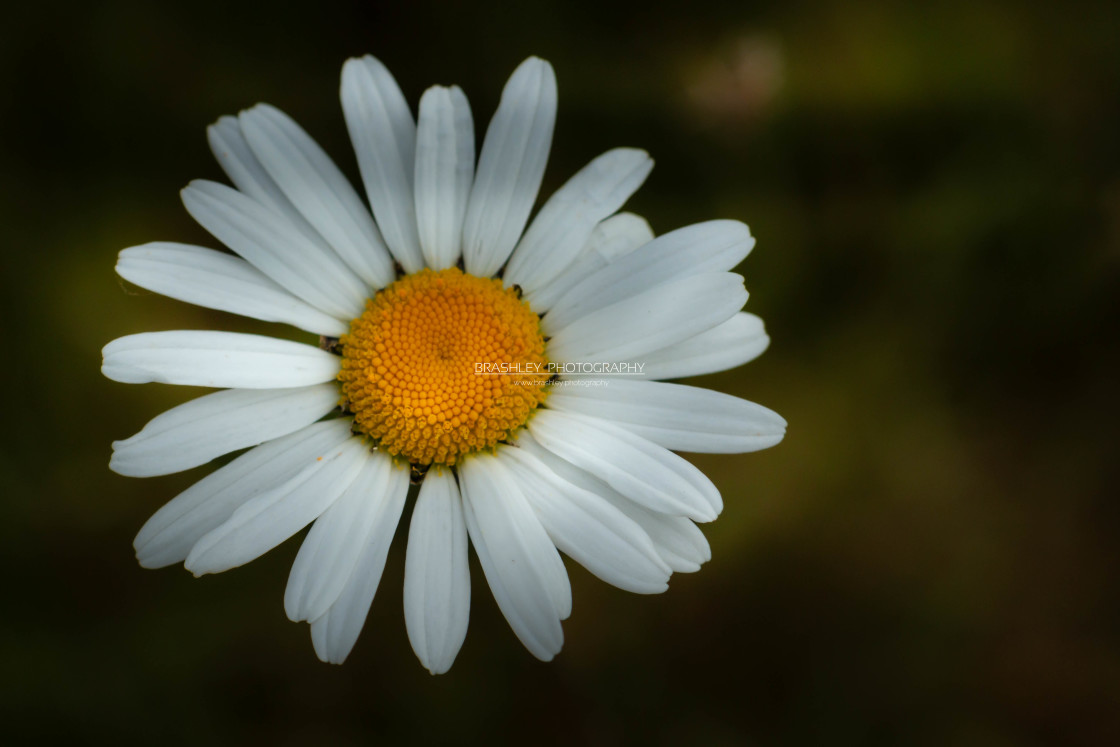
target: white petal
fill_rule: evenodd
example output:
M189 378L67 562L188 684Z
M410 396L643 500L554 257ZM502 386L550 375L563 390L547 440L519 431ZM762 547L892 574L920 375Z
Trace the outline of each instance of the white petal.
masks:
M240 114L239 121L246 140L264 168L287 198L351 269L369 286L379 288L391 283L395 276L391 258L369 213L349 182L326 153L298 124L282 111L265 104L260 104Z
M370 204L389 249L408 273L417 272L424 267L417 231L413 186L416 140L416 126L406 101L394 78L380 61L370 55L347 60L342 71L341 100L344 114Z
M423 257L428 267L438 270L454 266L460 257L462 225L474 175L474 135L472 115L467 98L457 86L449 88L434 86L426 91L420 101L418 120L414 185L418 231Z
M515 70L503 91L498 108L490 124L482 147L476 176L471 191L463 228L463 248L465 268L468 273L483 277L491 276L501 268L517 243L537 196L550 148L557 107L557 92L554 71L546 61L531 56Z
M623 256L579 283L557 300L543 320L542 327L546 335L551 335L571 322L621 299L627 298L669 281L703 273L724 272L732 269L747 256L754 243L747 226L737 221L715 220L682 228L654 239L639 250Z
M133 543L141 566L156 568L183 561L192 547L206 534L226 521L237 508L253 497L276 485L287 481L301 469L306 460L338 446L351 438L349 419L339 419L314 424L294 433L256 447L196 483L158 510L141 529Z
M526 292L525 296L536 313L547 312L560 297L575 285L617 258L626 254L653 240L654 234L647 221L643 218L631 213L619 213L599 223L593 231L578 256L565 270L538 289Z
M315 620L322 616L340 597L361 557L371 533L383 523L388 525L380 529L393 533L399 518L399 507L388 497L399 481L400 469L386 453L376 451L369 454L355 479L336 501L317 519L301 545L289 577L284 599L286 614L294 621Z
M734 315L748 299L741 276L723 272L692 275L670 281L639 294L603 307L576 320L554 333L548 343L547 350L550 360L560 362L610 362L637 359L655 350L677 343L715 327Z
M333 410L339 399L338 386L332 382L304 388L284 389L230 389L203 396L178 406L156 417L130 438L114 442L110 468L122 475L144 477L174 473L206 463L218 456L280 437L304 428Z
M540 444L562 458L598 477L623 495L651 510L672 515L683 515L701 522L714 520L722 508L722 501L716 488L700 471L685 459L669 451L604 420L551 410L538 411L529 422L529 431Z
M304 457L299 465L299 472L289 479L251 498L235 510L228 520L202 537L187 556L185 567L197 576L225 571L251 561L280 544L317 518L349 487L369 457L369 450L362 439L355 437L321 453Z
M781 441L786 431L786 421L771 410L740 398L706 389L662 382L612 379L599 386L557 388L547 399L548 407L563 411L583 413L606 419L666 448L678 451L717 453L739 453L765 449Z
M295 297L244 260L233 255L200 247L166 242L154 242L122 250L115 270L123 278L141 287L181 301L266 321L283 322L317 334L338 337L347 332L347 324L315 308Z
M208 387L260 389L302 387L333 380L338 373L340 358L316 347L266 336L227 332L177 330L134 334L113 340L103 348L102 373L110 379L126 383L160 383Z
M468 539L460 492L454 476L450 470L431 469L426 475L414 508L409 530L404 579L404 610L406 627L412 648L423 665L433 674L441 674L449 670L466 636L469 621L470 585L467 548Z
M523 450L515 447L499 447L499 455L515 474L526 498L532 506L549 536L559 549L573 558L599 578L617 587L637 593L649 594L665 592L671 569L661 559L649 537L637 524L600 496L563 480L540 461Z
M725 322L707 331L675 344L641 356L634 360L643 364L643 374L651 379L670 379L701 375L730 369L755 359L767 349L769 342L762 320L753 314L740 312Z
M684 517L669 516L644 509L613 491L603 494L605 498L638 524L647 533L662 559L677 573L689 573L698 571L702 565L711 559L710 547L702 531L693 521Z
M246 141L238 119L228 115L222 117L214 124L207 128L208 139L213 153L226 174L239 190L261 204L284 216L305 236L317 245L326 248L325 240L307 221L291 202L265 169Z
M598 223L617 211L645 180L653 166L653 161L645 151L631 148L617 148L598 157L568 180L542 207L511 256L502 278L506 286L519 285L526 291L536 290L569 266L584 246Z
M563 562L516 483L493 454L477 454L465 460L459 470L467 529L488 583L503 614L522 643L537 658L548 662L561 649L564 639L560 621L570 613L571 595Z
M186 209L199 224L277 283L306 302L338 319L349 320L362 313L368 292L366 284L347 267L337 255L310 241L288 219L237 191L224 185L203 180L195 180L182 191L181 196Z
M396 464L391 472L389 485L379 500L379 517L364 540L362 553L342 592L328 611L311 623L311 634L316 653L325 662L340 664L346 659L355 644L364 624L381 578L389 549L408 491L408 470Z
M648 510L620 494L602 481L549 451L532 438L528 432L523 430L516 439L516 445L534 456L565 481L604 498L640 526L650 538L659 555L674 572L695 572L711 558L710 548L703 534L693 522L685 517L668 515Z

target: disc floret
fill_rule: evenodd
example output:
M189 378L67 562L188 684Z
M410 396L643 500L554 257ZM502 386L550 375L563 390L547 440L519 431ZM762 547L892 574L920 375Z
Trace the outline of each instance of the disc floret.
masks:
M494 447L522 427L546 395L549 376L540 319L514 289L504 289L499 279L474 277L454 268L439 271L425 270L400 278L367 301L365 312L351 322L349 333L340 338L342 361L339 377L345 409L353 414L355 427L389 453L417 465L454 464L466 454Z

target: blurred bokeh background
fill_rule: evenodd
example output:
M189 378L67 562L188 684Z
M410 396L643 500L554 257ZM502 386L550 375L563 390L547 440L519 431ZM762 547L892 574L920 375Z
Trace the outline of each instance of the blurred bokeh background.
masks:
M400 744L404 743L1086 745L1120 744L1120 606L1117 595L1120 277L1120 5L1111 2L1015 3L1003 0L611 3L569 0L489 6L458 2L229 4L199 0L191 3L31 3L7 10L0 36L0 207L6 335L0 548L5 603L0 625L0 706L6 743ZM242 569L196 581L180 568L145 572L133 560L130 540L149 514L205 471L139 481L108 472L109 444L195 392L109 382L99 375L101 345L124 333L185 327L293 333L135 291L112 273L119 249L157 239L216 245L182 210L177 191L194 177L223 178L208 151L203 128L219 116L265 100L293 114L358 182L336 95L341 62L370 52L389 65L413 106L428 84L462 84L482 132L510 70L529 53L550 59L559 75L560 111L544 195L596 154L619 144L648 148L659 164L631 205L660 232L716 216L748 221L759 243L743 266L753 311L766 318L773 346L760 360L702 383L771 406L790 421L786 442L760 454L695 458L723 491L727 509L707 530L714 558L699 574L674 576L668 594L645 598L611 589L571 564L575 607L555 662L539 664L514 639L474 566L471 630L451 674L431 678L409 649L402 618L403 533L399 533L362 639L343 668L317 662L305 626L286 621L281 602L295 540Z

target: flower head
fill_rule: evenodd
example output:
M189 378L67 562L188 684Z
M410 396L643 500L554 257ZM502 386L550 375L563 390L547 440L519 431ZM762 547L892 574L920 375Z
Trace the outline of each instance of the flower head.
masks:
M416 121L391 74L369 56L347 61L342 74L342 106L371 209L312 138L285 114L265 104L220 120L209 129L210 146L235 187L193 181L181 195L190 215L233 252L162 242L122 250L116 271L130 282L176 299L253 318L286 323L320 338L318 345L223 331L166 331L123 336L104 347L103 374L114 380L214 387L220 390L171 409L114 447L110 468L130 477L170 474L248 448L159 509L135 538L137 557L145 568L182 563L196 575L224 571L250 561L309 526L284 593L290 619L310 622L314 650L324 661L341 662L350 653L364 623L412 482L420 483L411 514L405 561L404 606L408 636L422 664L435 674L449 669L466 635L470 600L468 544L473 546L495 599L520 641L537 657L548 661L559 651L572 598L560 550L607 582L639 594L664 592L671 573L696 571L710 555L696 522L712 521L723 508L719 492L700 471L672 451L744 452L780 442L786 422L763 407L717 392L661 381L731 368L758 356L769 343L759 318L740 312L747 294L733 269L755 244L745 224L714 220L655 237L643 218L618 211L653 167L646 152L625 148L608 151L569 179L529 221L549 152L558 99L551 65L532 57L519 66L507 84L476 161L472 112L459 88L432 87L422 96Z

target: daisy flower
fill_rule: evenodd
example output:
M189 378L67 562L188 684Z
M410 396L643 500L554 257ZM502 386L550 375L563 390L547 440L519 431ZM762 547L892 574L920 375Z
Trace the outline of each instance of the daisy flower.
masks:
M159 241L121 251L116 270L128 282L184 302L295 327L319 338L317 344L220 331L160 331L124 336L104 346L103 374L127 383L158 382L220 389L160 414L133 436L114 443L110 468L123 475L143 477L175 473L245 449L156 511L133 543L141 566L155 568L183 562L195 575L225 571L251 561L309 526L291 571L283 602L291 620L309 622L315 651L322 660L341 664L352 649L368 614L411 483L419 485L411 512L405 560L404 615L409 641L422 664L435 674L449 670L466 636L470 602L468 545L473 546L489 587L515 634L534 656L549 661L560 649L572 599L561 551L613 586L639 593L662 593L672 572L695 572L711 553L696 523L714 520L723 506L717 487L675 451L733 453L765 448L782 440L786 423L772 411L726 394L662 381L731 368L758 356L769 343L760 319L740 311L748 295L734 269L755 244L745 224L721 219L655 237L642 217L618 212L653 167L647 152L627 147L607 151L570 178L530 219L550 148L558 100L550 64L530 57L512 73L476 158L472 113L461 89L435 86L423 93L415 120L395 80L377 59L349 59L342 71L341 102L371 210L323 150L289 116L266 104L220 119L207 130L212 150L234 186L195 180L181 192L188 213L232 252Z

